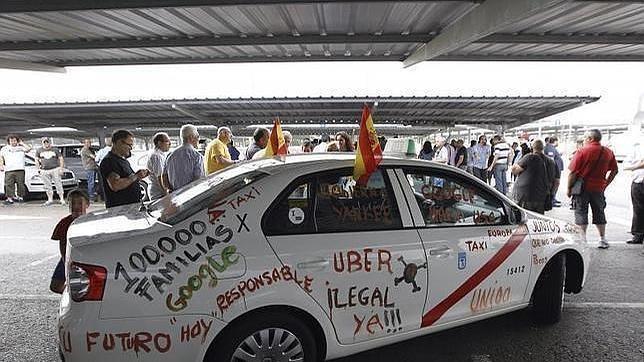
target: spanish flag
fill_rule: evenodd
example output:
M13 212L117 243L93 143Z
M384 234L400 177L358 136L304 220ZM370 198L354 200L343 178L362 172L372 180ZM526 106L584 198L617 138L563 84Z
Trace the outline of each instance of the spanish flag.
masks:
M285 140L282 131L280 122L279 117L275 119L273 127L270 133L269 140L265 150L265 157L272 157L277 155L284 156L287 154L287 150Z
M361 185L366 185L371 173L375 171L382 158L382 152L374 126L369 107L365 104L363 109L359 133L358 146L356 150L356 154L354 172L353 178Z

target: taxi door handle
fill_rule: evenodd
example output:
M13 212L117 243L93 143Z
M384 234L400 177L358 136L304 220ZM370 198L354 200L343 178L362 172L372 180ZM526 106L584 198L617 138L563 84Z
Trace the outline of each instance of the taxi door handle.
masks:
M326 268L330 264L329 260L323 259L318 259L320 260L316 260L298 263L297 266L300 269L322 269Z
M447 256L451 253L451 249L450 248L446 246L442 246L442 247L431 248L429 249L431 257L432 256L443 257Z

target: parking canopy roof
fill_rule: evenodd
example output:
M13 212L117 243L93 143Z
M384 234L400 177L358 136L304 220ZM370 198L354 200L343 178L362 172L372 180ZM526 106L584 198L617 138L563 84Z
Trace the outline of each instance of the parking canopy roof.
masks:
M187 122L206 127L230 126L236 135L251 135L254 125L271 125L275 117L279 116L286 130L301 134L317 134L357 128L360 120L362 106L366 103L373 107L374 122L380 134L425 134L433 130L462 126L493 129L500 128L509 129L597 101L599 97L342 97L310 98L241 98L162 100L72 103L0 104L0 135L11 132L28 133L28 129L48 127L72 127L88 134L94 134L103 129L125 128L142 133L150 133L165 129L176 129Z
M9 68L63 71L63 66L86 65L335 60L383 60L402 61L408 66L424 60L513 60L644 61L644 1L578 0L488 0L417 1L259 0L46 0L2 0L0 4L0 67Z

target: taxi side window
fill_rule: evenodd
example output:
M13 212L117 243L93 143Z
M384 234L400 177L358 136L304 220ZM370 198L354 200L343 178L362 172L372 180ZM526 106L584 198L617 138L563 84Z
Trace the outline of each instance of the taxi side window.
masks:
M462 181L446 175L405 170L405 175L414 192L415 197L424 219L427 227L462 226L495 225L507 224L508 220L502 202L496 198L477 188Z
M309 233L315 232L313 222L313 205L311 192L311 181L305 180L290 186L279 201L273 207L269 212L269 217L265 223L265 233L268 235L283 235Z
M393 192L382 171L378 170L372 173L366 185L358 185L352 176L352 168L331 173L317 176L316 189L315 220L318 232L339 232L385 230L402 228L399 212Z

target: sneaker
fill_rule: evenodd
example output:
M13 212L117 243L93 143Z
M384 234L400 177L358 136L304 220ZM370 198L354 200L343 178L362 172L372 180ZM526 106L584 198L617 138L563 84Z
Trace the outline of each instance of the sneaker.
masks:
M17 197L16 196L15 201L19 203L23 203L24 201L25 200L21 197Z
M49 200L47 201L41 205L45 207L48 206L49 206L53 204L53 201Z
M14 203L14 202L11 198L9 198L7 199L3 202L5 205L13 205Z
M627 241L625 242L628 244L643 244L644 238L644 237L635 237L634 235L634 237Z
M62 206L66 206L66 202L64 200L60 200L61 207Z
M609 246L608 242L604 241L605 240L600 240L600 243L598 247L600 249L608 249L609 247Z

